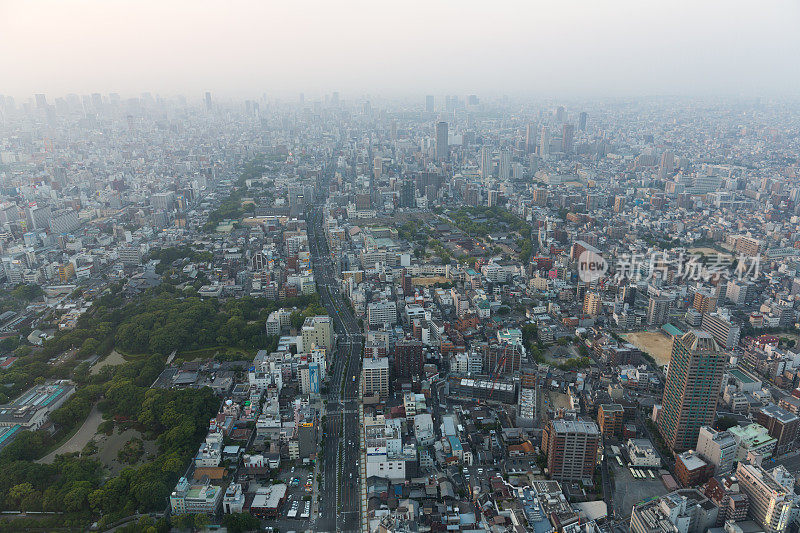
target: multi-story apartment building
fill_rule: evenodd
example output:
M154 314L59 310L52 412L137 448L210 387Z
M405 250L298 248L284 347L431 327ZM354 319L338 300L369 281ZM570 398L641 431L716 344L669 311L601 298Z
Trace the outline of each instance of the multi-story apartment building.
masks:
M557 419L550 422L543 432L542 448L546 450L548 468L551 478L559 480L580 480L592 478L597 460L597 454L600 441L600 432L596 423L586 421Z
M749 508L749 516L755 521L768 533L782 533L788 530L793 504L793 495L784 487L777 482L761 467L742 462L738 466L736 472L741 490L747 495L750 501Z

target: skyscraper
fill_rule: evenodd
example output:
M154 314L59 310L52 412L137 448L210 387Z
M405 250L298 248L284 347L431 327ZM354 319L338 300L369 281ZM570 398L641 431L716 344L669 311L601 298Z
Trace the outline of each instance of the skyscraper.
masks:
M541 132L539 143L539 155L543 157L548 156L550 152L550 136L549 132L545 126L543 126Z
M508 180L511 176L511 155L509 149L504 149L500 151L499 174L499 178L502 180Z
M587 114L585 111L580 113L579 118L579 130L583 132L587 131L586 130L587 120Z
M531 154L535 149L535 136L534 127L535 127L533 123L528 123L526 129L526 151Z
M481 177L484 182L488 180L491 175L492 165L492 156L491 151L488 146L484 145L481 148Z
M683 451L694 447L698 440L701 426L711 426L714 421L726 358L719 348L712 335L703 331L693 330L680 337L674 337L671 358L667 375L661 409L657 419L658 428L667 445L674 451Z
M439 160L445 160L449 159L448 140L448 125L446 121L441 121L436 124L436 158Z
M206 91L204 101L205 99L205 105L207 110L211 110L212 108L212 101L211 92L207 92Z
M571 153L573 144L574 136L574 132L575 128L573 124L568 124L566 123L562 125L562 151L565 153Z
M427 95L426 98L426 112L429 113L433 113L435 108L435 102L434 95Z

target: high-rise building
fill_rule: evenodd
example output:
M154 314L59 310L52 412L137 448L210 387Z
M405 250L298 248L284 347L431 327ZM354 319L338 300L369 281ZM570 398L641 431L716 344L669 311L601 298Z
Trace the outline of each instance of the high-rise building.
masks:
M662 155L659 168L659 177L662 179L671 176L674 169L674 156L671 151L667 150Z
M547 464L550 475L553 479L575 481L592 478L597 460L597 454L600 441L600 432L596 423L577 420L571 420L557 419L550 422L543 432L542 443L542 449L547 453Z
M404 339L397 342L395 348L395 378L408 379L421 376L423 372L424 363L423 346L421 341L414 339Z
M701 329L712 334L717 343L725 349L731 350L737 347L740 339L741 327L733 322L731 318L727 313L721 312L710 312L702 315ZM695 298L695 303L697 302L697 298Z
M415 207L416 197L415 193L416 189L414 179L406 177L401 181L399 202L401 207Z
M487 372L492 373L505 374L514 373L520 370L522 361L522 344L517 342L504 341L490 346L489 346L485 356L484 364L484 368Z
M530 153L534 152L535 148L535 130L534 132L535 125L532 123L528 123L526 127L526 152Z
M704 426L700 428L696 450L708 463L715 465L715 475L722 474L726 474L732 471L736 456L738 446L735 439L729 432L716 430L709 426Z
M716 310L717 300L715 294L710 289L700 288L695 293L693 303L693 308L702 314L712 312Z
M333 325L330 317L326 315L306 317L301 330L301 335L303 343L303 350L310 351L313 347L324 348L329 351L333 349L334 340L333 333Z
M657 420L658 428L666 443L674 451L682 451L692 448L697 442L701 426L713 425L726 359L713 337L708 332L693 330L680 337L674 337L671 358L667 374L662 404Z
M204 97L205 105L207 110L211 110L212 108L212 99L211 92L206 92Z
M761 467L742 462L738 466L736 472L740 488L749 498L749 516L762 527L766 533L782 533L788 530L793 505L793 496L786 488L781 485L765 470Z
M546 158L550 153L550 134L546 126L542 126L541 132L539 140L539 155Z
M586 131L587 121L587 116L588 118L587 112L584 111L580 113L579 118L579 129L580 131L584 132Z
M574 134L575 126L572 124L566 124L566 123L562 125L562 151L565 153L571 153L573 145L574 138Z
M436 124L436 158L439 160L449 160L448 134L448 125L446 121L441 121Z
M487 145L483 145L480 152L481 158L481 177L484 183L491 177L492 169L492 155L491 151Z
M755 416L756 422L767 429L770 436L777 440L775 454L778 455L789 452L797 436L800 423L800 418L796 415L774 404L771 404L756 411Z
M600 430L604 437L620 437L622 433L623 420L624 416L624 411L622 405L618 404L601 404L598 409L598 423Z
M508 180L511 176L511 154L508 149L504 149L500 151L499 172L499 179L504 180Z
M655 326L660 326L669 321L669 313L671 308L672 300L666 297L658 296L651 296L649 300L647 314L647 324Z
M426 98L426 112L429 113L434 113L435 109L435 100L434 95L427 95Z
M377 395L382 399L387 399L389 390L389 360L385 357L380 357L376 358L371 357L363 359L362 374L362 392L365 397Z
M596 316L600 314L602 310L602 302L601 298L599 294L595 292L587 292L584 297L583 312L588 315L592 316Z

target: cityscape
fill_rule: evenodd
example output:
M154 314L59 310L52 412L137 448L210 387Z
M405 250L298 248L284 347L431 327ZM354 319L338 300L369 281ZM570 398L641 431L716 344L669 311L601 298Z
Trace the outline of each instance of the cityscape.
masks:
M393 43L375 42L377 52L390 54L371 82L345 63L306 77L285 70L272 88L257 76L233 91L209 78L184 78L181 92L128 64L153 90L110 82L89 90L67 79L42 81L40 69L0 62L0 71L15 77L0 92L0 531L269 532L797 533L800 529L800 111L796 80L777 76L766 59L758 83L729 94L715 86L731 72L696 80L697 91L651 90L643 66L621 80L631 91L607 91L607 80L580 91L559 91L560 81L522 78L481 90L461 84L465 67L454 60L451 86L443 70L426 85L426 67L394 92L383 85L386 65L409 68ZM45 7L19 5L7 12L23 21ZM339 24L359 10L343 7L330 21ZM800 10L767 11L797 22ZM397 26L412 14L398 6ZM743 77L752 57L741 55ZM167 36L153 23L154 40ZM210 56L209 70L224 65ZM65 51L81 49L67 38Z

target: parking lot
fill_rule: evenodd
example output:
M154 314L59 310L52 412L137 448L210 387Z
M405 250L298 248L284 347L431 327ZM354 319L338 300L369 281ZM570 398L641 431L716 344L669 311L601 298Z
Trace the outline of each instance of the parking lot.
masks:
M286 501L279 510L278 517L274 520L266 521L267 525L279 528L281 530L305 530L312 527L312 508L313 488L316 483L312 476L313 468L309 467L283 466L278 476L281 482L287 485L287 494ZM306 507L309 515L305 516ZM311 480L311 485L307 484Z
M658 472L654 471L655 478L650 477L637 479L633 477L629 468L619 466L615 460L608 461L609 469L614 475L614 490L613 494L614 508L617 518L630 516L631 509L637 502L651 497L663 495L667 492Z

